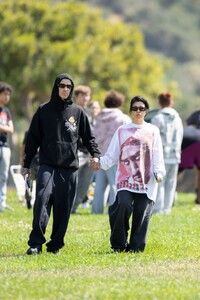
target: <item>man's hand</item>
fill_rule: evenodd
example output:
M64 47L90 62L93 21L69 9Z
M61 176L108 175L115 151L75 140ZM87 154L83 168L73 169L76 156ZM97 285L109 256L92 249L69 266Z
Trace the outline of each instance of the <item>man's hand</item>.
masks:
M29 179L31 177L31 173L29 168L23 168L22 166L21 171L21 173L24 178L27 176Z
M100 168L100 163L98 158L96 158L90 157L89 162L89 167L94 170L99 170Z

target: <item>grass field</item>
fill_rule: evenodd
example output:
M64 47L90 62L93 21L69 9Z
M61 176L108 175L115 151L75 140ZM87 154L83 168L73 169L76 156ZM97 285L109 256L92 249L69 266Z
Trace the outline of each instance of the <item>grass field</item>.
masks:
M112 253L109 244L109 227L107 214L101 215L91 215L89 209L83 210L81 215L72 215L69 224L65 240L66 244L58 255L46 253L45 248L40 256L30 256L26 255L28 236L31 228L32 212L17 201L15 191L8 191L8 204L14 208L0 214L0 299L22 300L61 299L73 300L80 299L103 300L134 299L143 300L170 299L181 300L200 299L200 206L194 205L194 194L180 194L171 214L167 216L159 215L152 215L146 251L142 254L124 253ZM46 234L47 240L50 234L51 220Z

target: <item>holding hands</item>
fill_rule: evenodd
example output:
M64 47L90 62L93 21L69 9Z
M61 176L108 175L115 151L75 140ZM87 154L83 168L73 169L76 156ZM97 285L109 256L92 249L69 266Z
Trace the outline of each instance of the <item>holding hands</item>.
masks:
M89 167L94 170L99 170L100 168L100 162L99 158L90 157L89 162Z

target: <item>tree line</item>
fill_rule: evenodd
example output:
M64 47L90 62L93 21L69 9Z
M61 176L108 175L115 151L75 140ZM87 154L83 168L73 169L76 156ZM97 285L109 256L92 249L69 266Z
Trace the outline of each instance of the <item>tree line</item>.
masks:
M10 108L16 119L23 118L30 120L35 109L41 102L49 101L52 85L57 74L67 72L74 78L75 84L89 84L93 92L93 99L101 102L102 104L106 90L115 89L125 94L127 99L124 110L127 111L130 98L138 94L146 96L152 105L155 105L155 99L160 91L170 88L175 94L179 92L173 82L166 81L164 76L166 71L169 67L169 63L150 53L145 48L143 35L137 25L127 24L117 18L105 19L102 12L96 8L92 8L85 3L70 1L64 2L47 0L43 1L21 0L2 0L0 4L0 16L1 20L0 33L1 38L0 49L0 67L1 73L0 80L5 81L12 85L15 91L10 104Z
M144 44L146 49L151 53L157 54L163 59L170 59L172 64L165 74L166 81L173 81L178 87L180 92L176 97L176 107L184 119L195 109L199 107L199 102L200 90L199 86L200 70L199 66L200 52L199 53L200 43L199 35L200 27L200 0L147 0L125 0L127 1L115 0L106 1L104 0L82 0L85 2L94 6L101 7L105 18L109 18L113 14L118 16L126 23L137 24L144 36Z

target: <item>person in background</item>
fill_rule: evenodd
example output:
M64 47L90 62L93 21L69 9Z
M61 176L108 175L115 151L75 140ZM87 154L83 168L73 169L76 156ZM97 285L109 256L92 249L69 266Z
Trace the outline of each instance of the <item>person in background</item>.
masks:
M4 82L0 82L0 210L1 212L5 210L5 208L10 208L7 204L7 183L9 171L11 152L9 145L8 139L8 135L13 133L14 131L14 127L11 114L9 109L6 106L10 100L10 98L13 92L13 88L8 84Z
M165 169L163 157L162 143L159 131L157 127L144 121L144 118L149 108L149 104L145 98L141 96L136 96L130 100L130 113L132 122L128 124L120 126L116 131L104 156L100 158L100 163L91 157L90 161L90 166L94 169L98 170L100 168L107 170L117 163L116 183L117 193L115 201L113 205L109 207L109 218L111 230L110 240L112 251L119 252L125 251L130 252L143 252L145 248L150 219L152 214L154 203L156 199L158 183L160 183L165 174ZM130 235L128 239L129 227L129 221L132 215L132 223Z
M28 131L23 166L21 173L24 177L30 177L30 165L39 148L39 161L40 167L37 175L36 192L36 198L34 204L32 230L29 237L27 255L40 254L42 251L42 246L46 241L45 234L52 206L53 219L52 230L50 240L46 243L47 251L56 255L64 245L64 239L67 229L72 206L75 196L77 186L77 182L78 164L79 166L77 151L79 138L81 138L84 145L92 157L96 157L96 161L100 155L95 139L92 133L87 115L81 107L73 103L72 98L74 87L74 83L72 77L65 73L57 76L54 83L51 95L50 101L40 105L33 117Z
M31 177L30 184L30 189L31 193L28 192L26 188L25 192L25 197L28 210L29 209L31 209L34 203L35 199L35 185L39 168L39 148L38 150L32 161L30 168ZM22 145L20 153L20 165L23 166L23 164L25 149L26 142L27 140L28 132L27 130L24 134L24 139L23 137Z
M119 126L130 123L131 121L130 117L122 112L120 108L121 108L125 100L125 96L121 93L114 90L110 90L106 95L104 100L104 104L105 108L99 113L95 120L94 130L93 131L98 145L102 155L104 155L115 132ZM100 169L97 173L96 171L95 182L94 198L92 202L92 214L102 214L104 211L104 206L107 200L107 187L109 186L108 206L113 204L116 196L115 177L116 175L117 165L113 165L112 167L107 170Z
M200 109L198 109L192 113L186 120L186 126L184 126L183 138L181 150L181 161L179 165L179 170L178 175L182 174L185 169L193 169L194 167L195 179L195 191L196 195L195 202L196 204L200 205L200 150Z
M87 111L89 116L90 122L92 129L95 124L97 115L98 115L101 109L100 105L98 101L90 101L87 106ZM96 174L96 172L94 172L92 176L88 190L85 196L82 201L82 208L89 208L90 206L90 199L92 195L93 197L94 191L94 185Z
M96 122L96 118L100 112L101 110L101 109L100 105L98 101L90 101L87 106L87 110L90 112L88 112L91 117L91 122L92 128L93 128Z
M89 154L81 139L79 141L78 154L79 162L78 179L78 183L76 195L75 200L73 204L71 213L74 214L78 213L78 208L81 203L83 203L87 208L87 203L86 199L88 190L89 190L89 186L93 176L94 172L93 170L89 168L88 164L89 160ZM80 85L75 88L74 93L75 103L80 106L84 110L87 115L88 116L91 128L92 128L92 118L89 112L87 107L89 102L91 98L91 90L89 86L84 85Z
M162 182L159 186L158 191L156 202L154 209L154 213L161 214L170 214L174 201L177 182L177 177L181 154L181 146L183 138L183 128L182 121L177 111L173 107L174 104L172 95L169 93L161 93L158 97L159 106L161 107L160 111L152 118L151 123L159 128L163 146L164 161L165 163L166 175Z

